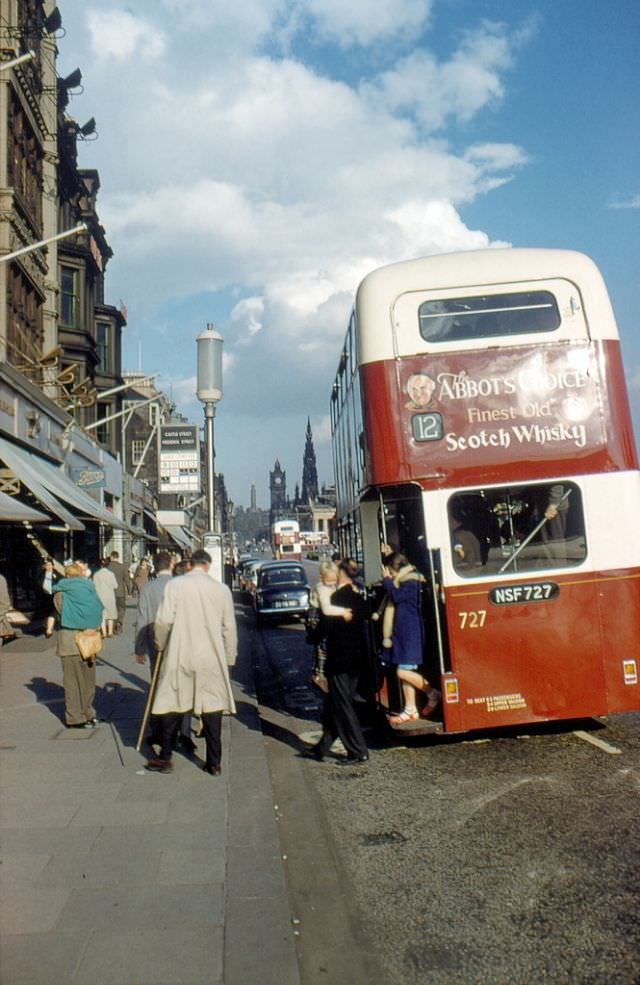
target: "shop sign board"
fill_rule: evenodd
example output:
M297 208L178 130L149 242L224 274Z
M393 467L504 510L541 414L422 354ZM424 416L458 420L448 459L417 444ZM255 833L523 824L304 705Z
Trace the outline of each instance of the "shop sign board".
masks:
M201 492L199 433L198 425L171 424L160 427L159 481L160 479L160 493L174 493Z

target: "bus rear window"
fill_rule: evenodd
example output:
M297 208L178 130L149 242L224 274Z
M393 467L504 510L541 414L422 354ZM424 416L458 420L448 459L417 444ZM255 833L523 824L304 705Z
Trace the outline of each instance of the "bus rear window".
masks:
M559 327L561 320L555 296L547 291L535 291L426 301L418 309L420 330L423 340L430 342L449 342L498 337L506 337L532 333L552 332Z

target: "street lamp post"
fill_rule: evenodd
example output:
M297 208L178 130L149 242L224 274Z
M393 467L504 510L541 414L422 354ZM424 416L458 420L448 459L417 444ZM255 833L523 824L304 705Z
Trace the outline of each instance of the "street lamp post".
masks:
M216 528L215 505L214 432L215 405L222 397L222 358L223 338L214 328L213 324L208 324L206 330L197 336L197 388L196 393L198 400L204 404L206 439L207 500L209 532L214 533Z

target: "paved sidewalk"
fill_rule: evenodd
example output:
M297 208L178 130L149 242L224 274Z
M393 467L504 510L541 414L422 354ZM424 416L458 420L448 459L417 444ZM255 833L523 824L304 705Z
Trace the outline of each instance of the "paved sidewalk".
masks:
M124 635L106 642L98 670L97 713L104 722L95 730L68 730L64 727L61 669L53 641L26 636L0 649L0 906L0 983L13 985L300 985L271 786L253 691L249 649L241 624L241 654L235 675L238 717L223 719L223 775L215 778L202 772L203 742L198 740L198 760L175 754L175 772L167 776L144 771L145 758L134 750L149 674L132 658L132 607Z

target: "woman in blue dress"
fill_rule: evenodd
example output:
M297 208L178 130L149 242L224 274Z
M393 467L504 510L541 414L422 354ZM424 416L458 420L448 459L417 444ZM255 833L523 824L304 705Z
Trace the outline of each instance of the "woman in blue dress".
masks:
M388 599L383 618L383 647L389 651L389 661L396 666L398 678L401 682L404 702L402 713L390 717L390 723L395 725L419 719L416 697L418 691L425 692L427 700L422 715L428 715L439 703L441 695L418 670L423 663L424 625L422 610L422 585L424 578L403 554L396 552L387 557L382 567L383 585Z

